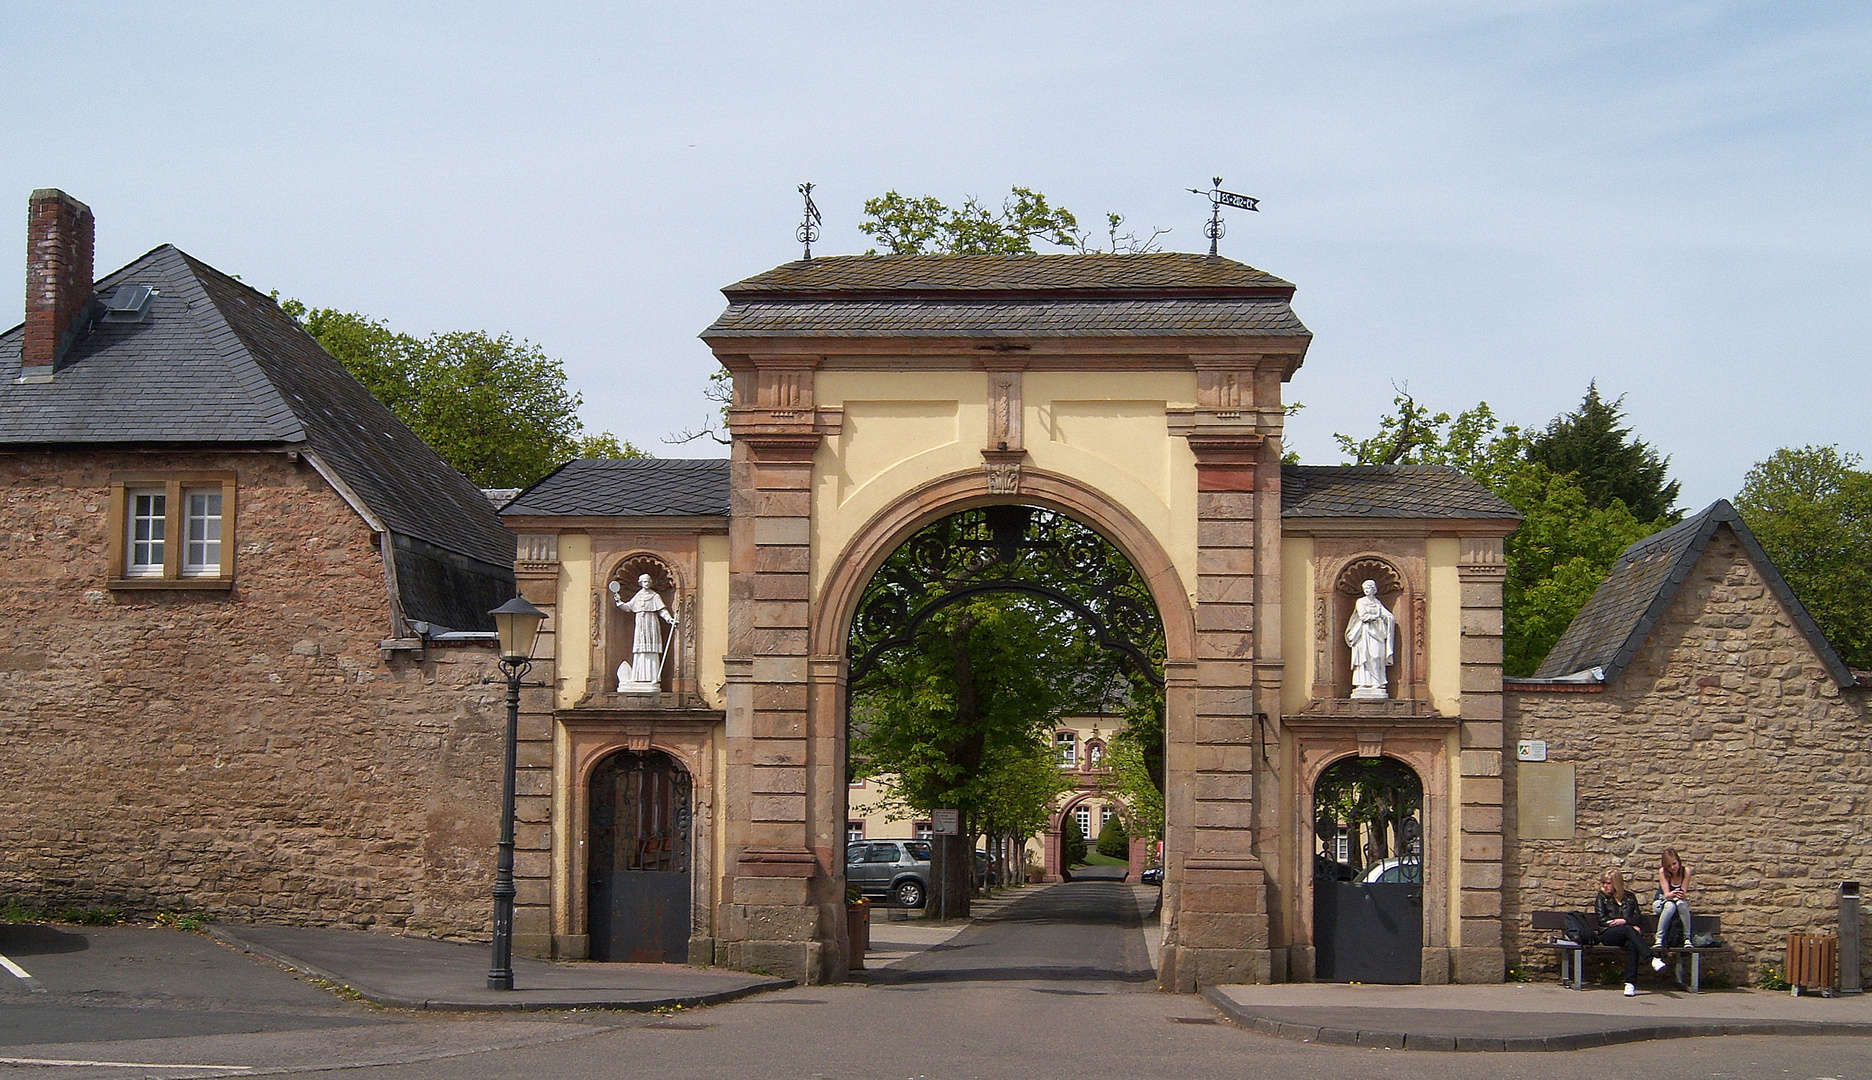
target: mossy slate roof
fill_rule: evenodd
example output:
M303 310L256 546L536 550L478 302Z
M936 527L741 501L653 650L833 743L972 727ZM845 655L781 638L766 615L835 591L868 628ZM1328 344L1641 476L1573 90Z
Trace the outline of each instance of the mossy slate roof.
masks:
M82 447L207 448L256 445L315 453L401 542L397 548L404 606L408 616L457 629L492 627L484 613L512 594L513 539L480 491L385 408L269 297L166 244L96 282L96 294L106 298L121 284L150 284L157 293L143 322L118 324L97 321L72 346L49 383L19 384L23 326L0 335L0 447L52 449ZM433 591L414 583L433 580Z
M578 459L567 463L510 500L501 511L503 517L536 516L725 516L729 515L729 461L722 459Z
M931 337L1310 336L1290 307L1294 286L1278 277L1226 258L1180 253L944 256L839 256L792 262L723 288L730 306L701 336L706 339L782 337Z
M1789 611L1792 621L1816 651L1832 677L1842 686L1853 685L1855 679L1767 556L1740 515L1727 500L1718 500L1701 512L1631 545L1622 553L1605 580L1567 628L1534 675L1534 679L1556 679L1597 668L1604 669L1603 682L1612 683L1624 671L1666 611L1715 535L1724 528L1732 531L1774 595Z
M1455 468L1437 465L1366 465L1332 466L1288 465L1282 467L1282 517L1304 518L1479 519L1520 519L1517 511L1489 489Z

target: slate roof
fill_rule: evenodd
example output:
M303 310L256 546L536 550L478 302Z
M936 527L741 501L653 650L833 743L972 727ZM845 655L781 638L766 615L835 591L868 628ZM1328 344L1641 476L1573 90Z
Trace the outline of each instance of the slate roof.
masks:
M419 540L408 559L440 559L452 568L408 569L440 580L470 573L475 596L507 593L478 610L461 610L457 597L424 594L407 584L402 591L407 615L460 630L491 626L484 613L512 594L513 540L478 489L395 418L268 297L166 244L97 282L100 298L123 284L151 284L158 294L142 323L97 323L73 345L50 383L18 385L23 326L0 335L0 446L279 446L313 451L392 533ZM399 579L405 555L399 548Z
M1853 686L1854 678L1767 556L1737 511L1725 500L1719 500L1695 516L1633 544L1623 552L1605 580L1568 627L1535 674L1534 679L1557 679L1597 667L1604 669L1603 682L1613 682L1633 658L1654 626L1663 618L1678 591L1719 529L1730 528L1768 585L1840 686Z
M1329 466L1285 465L1282 469L1282 516L1299 518L1520 519L1520 513L1486 487L1455 468L1437 465L1371 465Z
M730 513L728 459L662 459L575 459L520 493L502 509L501 516L726 516Z
M825 257L791 262L722 289L731 300L759 295L802 297L817 295L886 292L894 294L1084 292L1232 295L1260 294L1290 297L1295 289L1292 283L1231 259L1186 253L1165 252L1140 254L1060 254L941 256L858 255Z
M1291 308L1292 283L1226 258L1180 253L1134 254L967 256L842 256L792 262L724 288L730 306L701 336L706 339L784 337L933 337L1310 336Z

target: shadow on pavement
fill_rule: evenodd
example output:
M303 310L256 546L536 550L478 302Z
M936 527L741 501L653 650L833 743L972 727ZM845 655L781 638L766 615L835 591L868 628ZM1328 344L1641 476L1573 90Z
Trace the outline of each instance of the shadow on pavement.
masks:
M58 930L49 926L34 924L0 924L0 954L16 957L71 953L87 950L91 945L85 934Z

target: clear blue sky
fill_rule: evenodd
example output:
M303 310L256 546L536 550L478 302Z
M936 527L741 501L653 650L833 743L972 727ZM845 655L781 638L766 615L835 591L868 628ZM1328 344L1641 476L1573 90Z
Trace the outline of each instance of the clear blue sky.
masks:
M1180 250L1202 250L1205 203L1183 191L1214 176L1263 200L1261 214L1234 213L1223 252L1292 280L1315 346L1288 393L1306 405L1288 439L1310 462L1337 462L1332 432L1369 432L1398 385L1451 412L1486 398L1506 420L1537 425L1577 402L1590 379L1624 402L1636 429L1670 457L1691 509L1735 492L1748 465L1780 446L1824 442L1872 455L1872 4L1478 2L1037 4L221 4L11 3L0 23L0 86L4 91L0 248L23 260L24 200L33 187L61 186L98 212L100 273L167 241L266 291L384 317L400 330L510 330L563 359L588 421L665 456L709 456L715 447L669 448L660 438L707 415L700 394L714 362L695 335L721 310L720 286L796 257L797 183L814 180L827 225L817 253L861 252L860 203L889 188L952 200L1032 186L1091 221L1118 209Z

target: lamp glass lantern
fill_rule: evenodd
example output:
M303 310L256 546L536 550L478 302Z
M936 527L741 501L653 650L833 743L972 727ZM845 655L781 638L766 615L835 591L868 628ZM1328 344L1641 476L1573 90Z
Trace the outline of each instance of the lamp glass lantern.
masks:
M546 615L522 597L516 596L492 611L496 623L501 658L512 663L523 662L531 657L536 637Z

